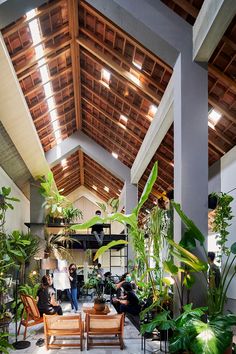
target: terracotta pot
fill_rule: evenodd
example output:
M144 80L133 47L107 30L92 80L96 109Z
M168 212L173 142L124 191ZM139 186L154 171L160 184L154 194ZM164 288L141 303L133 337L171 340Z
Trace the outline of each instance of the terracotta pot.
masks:
M232 354L232 343L224 352L224 354Z
M105 303L94 303L94 308L95 312L103 312L105 309Z

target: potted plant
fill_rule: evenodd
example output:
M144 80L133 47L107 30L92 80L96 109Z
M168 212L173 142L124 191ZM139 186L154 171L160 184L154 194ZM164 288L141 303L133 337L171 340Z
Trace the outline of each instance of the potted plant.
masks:
M70 206L63 209L63 216L65 220L65 223L69 224L74 222L78 219L82 219L83 217L82 211L80 209L73 207L73 205Z
M104 296L104 290L103 281L100 275L93 272L93 273L89 275L89 277L88 281L84 284L84 288L89 289L93 289L95 290L94 303L94 308L96 312L101 312L105 309L106 299Z

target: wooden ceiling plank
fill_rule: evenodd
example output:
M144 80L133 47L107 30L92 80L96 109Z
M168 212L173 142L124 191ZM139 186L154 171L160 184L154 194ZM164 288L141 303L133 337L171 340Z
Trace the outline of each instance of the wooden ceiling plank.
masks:
M234 145L234 142L232 142L225 137L226 136L222 134L217 128L218 127L214 127L214 128L210 126L207 127L211 130L209 131L211 131L220 138L231 147ZM210 137L210 136L208 137L209 141L211 140Z
M85 125L86 124L93 129L99 134L100 134L105 137L108 141L119 149L123 149L122 150L126 155L130 156L131 159L135 159L135 155L134 155L128 150L124 151L122 145L121 145L117 142L111 138L107 135L104 136L103 132L101 132L101 130L97 128L92 124L87 121L85 121ZM88 114L89 114L94 118L90 113L86 112ZM134 148L138 149L137 148L133 146L133 150ZM122 140L122 137L120 137L120 140ZM130 144L126 142L128 146ZM117 136L117 134L113 134L116 136ZM113 131L110 132L114 133ZM109 128L108 130L110 130Z
M96 191L91 187L89 183L85 183L85 185L90 191L101 199L105 202L109 201L108 200L107 194L106 196L102 193L100 191Z
M50 110L49 110L41 115L34 119L32 120L35 122L37 122L47 116L52 110L57 109L66 104L75 98L73 97L71 97L67 99L59 104L56 104L54 108Z
M143 52L147 55L153 60L157 62L158 64L162 66L170 73L172 73L172 68L168 65L146 48L144 47L132 37L125 34L122 30L117 27L110 21L106 18L101 15L87 3L85 1L81 1L81 5L86 9L86 11L96 17L105 24L108 24L110 28L111 28L122 37L127 41L127 40L135 46L137 46L138 49Z
M65 49L61 52L57 54L56 55L49 58L45 58L45 63L42 64L32 68L30 70L28 69L26 73L21 73L23 74L18 75L18 80L21 81L26 78L30 75L32 75L35 71L40 69L40 68L46 64L48 65L49 64L56 59L60 58L62 55L66 55L70 50L70 48L66 48L68 49Z
M223 41L227 44L235 51L236 51L236 43L230 39L225 35L223 37Z
M122 188L122 182L118 181L115 177L108 173L104 173L104 169L100 169L95 162L93 165L92 163L88 163L85 159L85 163L84 166L85 170L90 170L93 172L91 173L98 174L98 175L100 178L100 179L104 179L104 180L109 186L110 184L114 187L112 188ZM112 178L114 179L114 183L110 181L113 179Z
M15 67L16 74L19 75L24 72L28 69L35 65L37 65L39 60L51 55L52 55L56 52L54 51L58 51L61 49L66 47L66 46L71 44L71 39L67 39L69 40L65 40L60 44L53 45L49 48L46 48L44 51L43 55L38 58L35 56L29 60L26 64L20 65Z
M212 106L223 115L231 121L231 122L236 123L236 118L234 114L233 116L233 112L232 114L228 109L224 108L211 96L209 96L208 99L209 104Z
M58 184L63 183L63 181L69 177L72 177L72 179L74 174L79 172L79 168L72 168L74 169L67 172L63 173L64 172L63 169L60 173L56 173L54 174L54 178L57 182L58 179Z
M115 119L102 109L89 100L85 99L87 98L82 97L82 100L86 102L91 106L98 111L104 116L108 119L112 121L115 124L121 129L123 129L119 123L118 120ZM133 131L126 127L125 132L128 134L133 138L139 143L142 144L142 139L136 135Z
M188 1L186 0L173 0L173 2L183 9L186 12L196 19L198 15L199 10L193 5Z
M80 173L80 177L81 185L84 185L84 168L85 170L84 161L84 155L82 150L80 150L78 151L79 155L79 159Z
M5 30L1 31L3 32L3 37L5 38L18 31L28 24L30 22L33 20L38 18L46 14L50 11L60 6L63 1L63 0L60 1L56 2L53 4L48 4L44 5L43 9L39 10L36 10L36 12L35 16L34 16L29 19L27 19L26 15L25 17L22 21L22 19L19 20L19 23L15 23L10 26Z
M82 124L81 107L81 92L79 75L80 71L80 64L79 49L76 40L79 34L79 19L78 12L79 0L68 0L68 8L69 22L70 34L72 39L71 46L71 52L72 70L74 90L74 95L76 114L76 123L77 129L81 129Z
M100 178L100 176L97 176L99 175L93 172L92 173L90 169L85 168L87 174L89 174L94 179L101 183L103 186L107 186L109 189L110 192L111 190L115 193L119 193L118 192L119 187L114 188L114 187L110 182L108 185L107 181L105 184L103 178Z
M157 96L157 94L146 85L144 84L133 75L132 74L121 67L105 54L89 43L84 39L80 37L80 38L77 39L77 43L80 45L100 60L106 65L117 73L134 86L139 90L144 92L150 99L159 104L161 99L161 98Z
M11 56L11 60L14 61L24 55L27 56L27 53L36 47L40 44L43 44L48 41L54 38L67 30L68 33L68 23L66 23L58 30L52 32L50 35L44 36L41 37L40 41L35 44L32 44L24 48L23 48L13 55Z
M42 86L59 78L64 74L65 74L71 71L72 69L72 67L70 66L68 66L56 74L54 75L50 75L49 73L49 79L46 81L42 83L43 82L40 82L32 87L32 88L24 92L25 97L27 97L35 92L40 89L42 89Z
M158 82L155 80L150 76L144 72L137 69L133 63L128 61L123 57L116 52L114 48L113 49L108 45L104 42L101 42L97 37L92 34L87 30L83 28L80 28L80 32L84 33L87 36L95 42L104 48L113 56L117 58L120 62L125 64L127 66L131 67L134 72L138 75L140 75L150 82L153 85L159 90L160 90L163 94L165 90L165 86L159 82Z
M117 109L115 105L113 107L111 104L108 100L106 100L98 94L93 90L92 90L87 86L83 84L82 83L82 87L84 87L84 89L89 91L89 92L95 96L112 110L116 112L119 115L117 116L123 115L127 116L127 114L126 114L118 109ZM138 122L128 116L129 119L132 125L133 125L145 135L147 130L141 125L137 123Z
M92 115L91 113L84 109L84 112L91 117L91 118L99 123L99 125L103 127L103 129L108 131L112 134L122 143L122 141L123 137L119 134L118 134L112 129L113 128L108 126L104 123L98 118L97 117ZM125 144L128 146L129 146L130 151L129 149L126 153L130 155L130 157L134 158L136 155L138 151L138 147L130 143L129 141L125 140ZM85 123L92 127L102 134L103 133L92 124L90 124L86 119ZM115 141L107 135L106 135L106 137L111 143ZM134 150L136 150L135 155L135 156L129 152ZM121 146L122 148L122 145Z
M66 84L64 87L57 90L53 91L51 95L47 97L43 97L40 101L31 106L28 107L30 108L28 109L33 110L40 106L42 104L46 102L44 101L52 97L56 97L54 96L60 93L62 93L63 90L68 88L72 86L73 84L73 82L70 83Z
M80 184L79 177L76 177L71 180L72 181L67 182L63 185L58 184L58 189L64 189L64 193L67 189L69 190L75 187L76 186L80 186Z
M136 113L149 122L150 121L145 114L132 103L124 96L123 96L116 91L111 87L110 88L106 90L109 90L116 98L120 99L133 110L136 112L134 113ZM97 83L102 87L102 85L100 81L91 74L86 71L85 69L81 68L81 71L84 73ZM85 87L88 88L88 86Z
M217 78L217 80L221 81L223 84L227 86L227 89L229 89L236 93L236 82L225 74L218 69L213 65L212 64L208 64L208 70L210 74Z
M211 145L218 151L223 155L224 155L226 151L224 150L211 140L208 140L208 144Z
M65 118L65 116L75 110L74 106L73 108L72 108L68 111L61 115L59 115L57 116L57 120L60 122L61 119L64 118ZM38 134L39 134L44 130L49 128L52 124L51 120L49 123L45 124L42 128L38 129L37 130Z
M132 90L142 98L147 100L151 105L153 102L153 100L141 90L139 89L133 84L125 79L114 71L109 69L107 70L112 72L112 76L115 77L118 82L122 82L127 88L127 85L130 89L130 86ZM104 67L104 63L97 58L92 55L94 54L85 50L81 49L81 52L87 57L95 63L101 65L101 67ZM132 98L135 99L135 98L136 97ZM117 84L118 86L118 83Z

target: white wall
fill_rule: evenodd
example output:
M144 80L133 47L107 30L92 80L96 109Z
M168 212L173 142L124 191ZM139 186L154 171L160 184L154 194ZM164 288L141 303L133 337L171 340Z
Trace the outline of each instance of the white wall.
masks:
M30 203L29 201L15 184L0 166L0 187L11 187L11 192L10 196L18 198L21 202L12 202L13 207L14 205L14 210L9 209L7 212L6 217L6 221L5 228L6 232L11 232L14 230L18 230L22 231L27 232L27 228L28 227L24 226L24 222L29 222L30 218Z
M226 155L222 157L221 162L221 191L230 194L234 199L233 203L231 204L234 217L231 221L231 225L228 230L230 231L229 242L229 246L236 241L236 176L236 147L232 148ZM228 298L236 299L236 276L232 282L229 288L228 293Z

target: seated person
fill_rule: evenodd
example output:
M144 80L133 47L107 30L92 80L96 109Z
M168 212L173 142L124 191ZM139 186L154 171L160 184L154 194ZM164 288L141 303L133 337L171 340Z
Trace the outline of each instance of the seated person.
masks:
M113 302L118 313L129 313L133 315L137 315L139 314L141 310L141 306L138 298L134 291L133 292L132 286L130 282L124 282L122 285L123 290L125 295L121 298L119 298L113 299Z
M102 223L97 222L97 223L92 226L92 228L91 232L95 237L100 247L101 245L102 247L104 235L103 227ZM101 217L101 211L99 210L98 209L95 213L95 215Z
M61 306L56 304L54 296L49 294L49 288L52 284L52 281L50 276L46 275L42 277L42 278L40 287L37 293L37 305L41 316L44 314L52 315L55 314L61 315L63 314Z
M126 282L131 284L133 290L135 291L137 287L136 288L136 284L132 281L131 274L127 272L125 273L121 276L120 281L119 283L115 284L117 291L117 297L119 298L121 295L122 291L121 289L124 283Z

